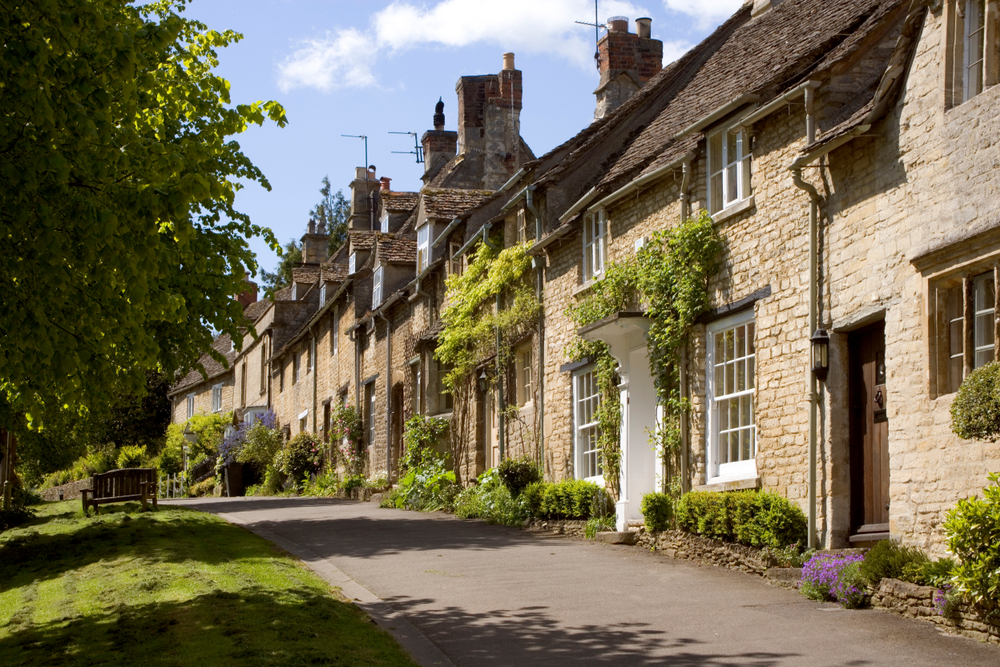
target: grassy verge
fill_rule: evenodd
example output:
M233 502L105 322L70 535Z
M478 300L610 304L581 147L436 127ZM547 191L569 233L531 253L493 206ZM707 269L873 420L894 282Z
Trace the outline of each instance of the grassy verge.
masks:
M77 500L45 505L28 525L0 534L0 665L175 665L180 666L415 665L401 648L328 585L263 539L208 514L176 508L141 514L136 503L105 507L99 517L84 518Z

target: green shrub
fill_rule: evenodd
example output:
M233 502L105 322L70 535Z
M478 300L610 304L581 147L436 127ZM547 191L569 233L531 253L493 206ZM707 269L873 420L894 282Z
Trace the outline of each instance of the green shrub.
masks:
M526 455L516 459L506 459L499 464L496 469L500 479L512 496L516 497L530 484L541 481L541 474L537 464Z
M941 587L950 583L952 575L956 567L956 563L950 557L937 560L912 561L903 566L899 579L922 586L934 586Z
M117 466L117 458L114 449L108 448L93 451L75 461L69 469L55 472L49 475L44 482L42 488L48 488L75 481L89 479L94 475L110 471Z
M948 512L943 526L948 542L949 550L960 559L960 564L956 567L952 578L956 590L977 606L992 613L996 612L1000 606L1000 473L989 473L988 478L991 483L984 489L982 500L976 497L960 500L954 508Z
M246 434L245 439L236 457L237 461L252 466L260 472L266 471L273 463L276 456L283 447L283 438L281 432L275 428L270 428L261 421L256 421L249 429Z
M435 450L446 434L449 426L448 420L436 417L427 417L417 414L409 418L405 423L403 437L405 449L400 465L401 469L406 470L419 467L424 464L427 457L436 458L441 455Z
M816 553L815 549L803 549L799 543L794 543L782 548L765 547L764 551L776 560L776 567L791 568L801 568Z
M336 470L330 469L325 472L320 474L313 480L307 483L301 494L305 496L324 497L332 497L338 495L341 489L341 485Z
M322 462L322 445L313 433L302 432L283 445L280 456L276 456L277 468L297 484L306 476L318 472Z
M433 511L451 508L452 503L459 491L457 486L455 473L447 467L447 456L437 454L427 447L412 450L411 466L399 481L397 493L393 494L394 506L401 509L408 509L420 511ZM414 466L415 461L421 462ZM363 476L360 483L364 483Z
M902 546L892 540L882 540L869 550L865 555L860 568L860 574L864 583L870 586L876 586L883 578L902 579L904 575L904 569L910 564L916 564L922 567L928 561L928 557L918 549Z
M23 524L35 517L35 511L30 506L37 503L35 499L36 495L17 484L11 491L11 503L9 509L4 509L0 502L0 532Z
M750 491L722 493L706 492L690 492L682 496L676 507L676 519L678 527L685 531L724 541L740 543L761 548L782 549L793 543L805 542L807 527L807 520L800 507L773 493Z
M869 598L863 577L860 572L861 562L850 562L843 567L838 574L836 583L831 590L833 597L845 608L855 609L867 606Z
M144 466L146 461L146 446L127 445L119 448L117 459L117 466L119 469L130 468L139 468Z
M213 495L216 487L216 478L213 476L189 486L188 495L191 497L201 497L211 495Z
M522 525L527 517L527 512L522 502L512 494L505 484L501 482L496 469L491 469L480 475L478 484L467 487L458 494L454 501L454 511L457 516L464 518L481 518L489 523L514 526Z
M648 493L643 495L640 508L643 515L646 529L651 532L667 530L673 528L673 500L669 495L661 493Z
M977 439L995 441L1000 435L1000 362L993 362L973 371L962 383L959 388L951 407L952 431L964 439Z
M203 458L216 454L222 441L226 427L232 423L232 412L227 413L197 414L193 416L184 423L171 423L167 428L164 450L171 449L177 452L179 458L182 446L187 445L188 449L189 461L201 456ZM188 427L197 437L193 443L188 443L184 436L184 431Z
M602 490L594 483L581 480L567 480L555 483L536 482L525 488L521 497L530 516L545 519L588 519L594 511L596 505L600 503Z

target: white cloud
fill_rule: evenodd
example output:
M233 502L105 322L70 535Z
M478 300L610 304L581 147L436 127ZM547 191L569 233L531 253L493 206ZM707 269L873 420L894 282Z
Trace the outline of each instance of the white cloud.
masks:
M663 4L667 9L683 13L693 17L702 28L715 24L730 17L744 4L746 0L663 0Z
M363 31L354 28L334 31L322 39L306 40L279 68L279 85L284 90L301 87L312 87L327 91L337 88L371 86L377 84L372 66L380 58L423 47L459 47L475 44L492 44L505 51L555 54L583 68L593 68L593 34L573 22L594 20L592 0L507 0L501 3L484 3L480 0L444 0L430 7L398 0L374 14L367 30ZM625 0L609 0L601 4L601 22L614 15L636 17L649 15L645 9ZM687 49L686 43L664 43L664 61L668 62Z

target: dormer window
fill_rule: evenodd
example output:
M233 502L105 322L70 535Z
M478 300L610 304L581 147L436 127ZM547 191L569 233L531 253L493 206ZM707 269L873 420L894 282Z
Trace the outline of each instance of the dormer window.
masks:
M461 249L461 243L454 241L450 241L448 245L448 259L449 275L460 276L463 271L463 263L464 257L458 254Z
M387 210L382 215L378 223L376 231L380 231L384 233L389 233L389 215Z
M374 271L373 282L372 309L376 308L382 303L383 287L383 277L384 273L382 265L380 266Z
M516 214L515 224L516 222L517 244L520 245L528 241L527 226L527 218L524 209L519 209Z
M291 300L296 301L298 298L298 284L294 281L291 286Z
M749 198L752 193L750 177L751 158L749 142L745 131L734 132L723 130L707 137L709 180L708 184L709 212L714 214L734 204Z
M357 267L357 252L352 252L349 257L349 274L352 274L356 273Z
M417 239L417 272L418 274L425 270L429 264L430 244L430 224L426 224L418 230Z
M326 303L327 293L327 283L323 282L320 288L320 294L319 301L321 306Z

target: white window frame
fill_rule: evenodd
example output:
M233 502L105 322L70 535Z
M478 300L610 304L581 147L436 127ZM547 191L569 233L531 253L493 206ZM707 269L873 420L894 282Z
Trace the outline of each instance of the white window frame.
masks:
M706 149L708 156L708 197L709 213L713 215L749 198L752 194L751 177L752 153L749 149L749 137L745 130L731 132L726 128L708 136L706 143ZM734 138L734 145L730 146L728 139L731 134ZM735 193L730 192L735 186Z
M430 223L427 223L417 230L417 273L419 274L429 266L430 243L430 237L431 227Z
M325 281L321 283L319 300L320 308L326 302L327 294L327 284Z
M574 372L572 376L573 426L574 474L576 478L594 482L603 487L605 483L599 445L598 446L599 429L596 416L600 401L596 365L589 365ZM586 475L587 472L595 472L588 469L587 461L589 456L593 456L593 465L596 470L596 475Z
M315 372L317 360L316 357L316 340L314 336L309 342L308 353L308 366L307 373L311 373Z
M383 287L384 267L380 265L375 270L373 277L372 310L380 306L382 302L383 292Z
M186 396L187 410L187 420L193 417L195 413L195 393L191 393Z
M524 208L519 208L516 212L515 218L516 232L516 243L519 245L523 244L528 241L527 228L527 217Z
M706 458L708 463L707 482L713 483L756 478L757 472L755 460L758 442L756 424L756 367L755 314L752 308L716 321L706 327L706 396L708 432ZM742 460L729 461L730 455L722 457L720 453L720 437L722 430L727 435L735 431L742 438L749 436L748 456L744 457L741 439L737 456ZM733 358L721 360L724 365L721 392L717 384L716 366L717 362L716 339L730 331L734 332L734 345ZM740 401L738 415L739 425L733 428L728 424L729 414L721 416L720 402ZM747 345L740 357L735 335L740 327L745 327ZM744 414L744 400L749 402L749 424L743 424ZM745 379L743 388L737 387L741 363ZM731 391L727 390L726 383L729 372L733 373L733 386ZM727 357L728 353L724 348L722 356Z
M357 269L357 255L356 251L349 254L349 274L355 274Z
M515 352L515 377L516 399L519 407L524 407L532 402L533 398L533 349L531 343L527 343L517 348Z
M455 241L450 241L448 245L448 263L449 275L461 276L463 272L463 265L464 257L460 256L456 257L461 249L462 243Z
M987 34L987 24L988 20L986 0L959 0L962 4L963 66L962 73L962 80L963 102L971 99L984 91L986 86ZM979 82L973 81L974 69L978 69ZM982 26L978 25L977 16L981 20ZM977 61L972 59L978 57Z
M212 389L212 410L214 414L222 411L222 396L224 384L220 383L213 386Z
M595 211L589 212L584 216L583 225L583 281L586 283L603 277L607 260L607 245L608 227L607 212L602 209Z
M383 233L389 233L389 215L388 211L384 211L378 222L379 228L377 231L381 231Z
M293 352L293 369L292 384L294 385L298 383L301 378L301 360L302 350L297 350Z
M994 273L991 271L975 276L972 281L973 299L973 358L972 369L977 369L994 361L995 339L995 294Z

